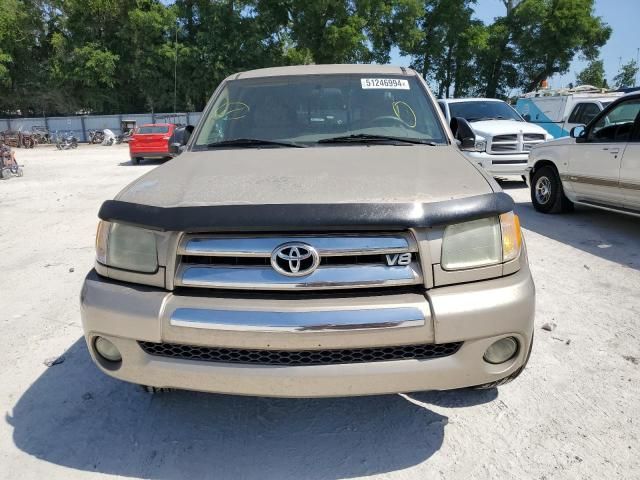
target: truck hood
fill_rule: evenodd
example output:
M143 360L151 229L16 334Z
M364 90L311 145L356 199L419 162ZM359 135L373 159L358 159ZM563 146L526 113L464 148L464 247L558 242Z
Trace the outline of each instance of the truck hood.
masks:
M566 136L543 143L535 146L534 148L538 149L544 147L553 147L569 145L573 145L576 143L574 138Z
M546 130L539 126L531 123L515 121L513 120L488 120L484 121L472 122L470 124L476 134L486 138L495 136L496 135L524 133L547 134Z
M489 183L477 169L463 157L457 148L450 146L417 146L348 146L299 148L234 149L186 152L146 174L125 188L116 198L121 201L160 207L212 206L217 205L311 204L418 202L426 203L461 198L494 192Z

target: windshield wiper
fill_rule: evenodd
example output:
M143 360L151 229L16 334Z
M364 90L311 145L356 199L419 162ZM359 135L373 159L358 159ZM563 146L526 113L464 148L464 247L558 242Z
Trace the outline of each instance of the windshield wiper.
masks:
M497 116L495 117L489 117L469 118L468 121L470 122L481 121L498 120L502 120L507 118L503 116Z
M415 138L402 137L370 134L352 134L350 135L333 137L322 139L317 141L318 144L345 143L381 143L379 142L391 143L398 142L410 144L421 144L425 145L436 146L436 142Z
M284 147L305 148L308 146L293 142L273 140L248 138L236 138L238 139L233 139L210 143L206 146L209 148L226 147L249 147L272 146Z

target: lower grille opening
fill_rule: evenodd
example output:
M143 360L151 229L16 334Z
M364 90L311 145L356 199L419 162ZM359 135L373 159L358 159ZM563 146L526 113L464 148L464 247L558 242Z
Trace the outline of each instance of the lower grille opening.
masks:
M227 298L298 301L302 302L312 299L322 299L326 298L337 299L349 299L367 297L377 297L393 295L410 294L415 294L424 295L425 291L425 287L421 285L415 285L413 286L380 287L353 289L346 289L326 291L321 290L315 291L298 291L294 292L280 291L239 290L205 289L197 289L186 287L175 287L173 291L174 296L226 299Z
M412 359L421 360L445 357L455 354L460 348L463 342L459 342L440 344L424 344L400 346L345 349L311 350L267 350L208 347L179 344L146 342L142 341L138 344L149 355L212 362L263 365L281 365L285 366L308 365L323 365L363 363Z

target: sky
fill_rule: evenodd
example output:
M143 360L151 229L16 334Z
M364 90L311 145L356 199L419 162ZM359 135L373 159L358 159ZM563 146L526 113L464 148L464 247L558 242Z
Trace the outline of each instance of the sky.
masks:
M609 82L617 74L620 62L625 63L637 57L640 46L640 37L638 33L640 16L640 0L595 0L595 14L603 19L613 29L612 34L608 42L601 50L601 57L604 61L606 75ZM505 14L504 3L500 0L478 0L476 8L476 17L487 23L491 23L494 18ZM569 71L563 75L557 75L549 79L550 87L555 88L565 87L569 82L574 82L577 74L585 67L587 62L576 57L573 62ZM392 54L391 64L406 66L410 63L408 58L400 56L396 49Z

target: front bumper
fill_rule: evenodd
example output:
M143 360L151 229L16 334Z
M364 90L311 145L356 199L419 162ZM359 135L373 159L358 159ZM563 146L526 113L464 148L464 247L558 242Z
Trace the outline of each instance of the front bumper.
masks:
M168 151L148 150L141 150L131 151L130 149L130 157L133 158L139 157L142 158L162 158L173 157L176 155Z
M153 386L236 394L289 397L317 397L377 394L429 390L445 390L492 382L507 376L524 364L531 344L534 310L534 285L525 260L521 271L498 279L431 289L424 294L410 294L320 298L301 301L231 295L227 297L179 295L160 289L116 282L102 278L93 271L86 277L81 296L81 311L86 340L93 360L104 373L126 381ZM424 360L400 360L345 364L282 366L208 362L150 355L143 351L138 341L268 350L334 349L431 343L465 342L457 352L449 356ZM333 309L348 323L350 318L344 311L381 310L423 312L423 321L410 320L366 325L306 325L311 328L288 328L292 325L273 325L273 315L264 328L250 322L238 325L238 315L217 315L206 312L284 312L283 317L299 327L301 322L315 322L316 316L304 313L321 311L327 313ZM500 365L492 365L482 360L485 351L496 339L511 335L519 341L520 349L514 358ZM124 359L115 367L102 360L94 350L93 341L98 334L114 342ZM175 313L193 309L206 313L191 325L184 323L185 317Z
M468 159L473 162L478 164L490 173L497 176L502 175L515 175L520 176L525 175L528 161L528 153L497 155L489 154L485 152L464 152Z
M531 166L527 166L525 170L525 174L524 175L526 179L526 182L529 187L531 187L532 183L532 175L533 167Z

